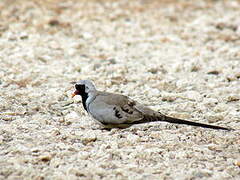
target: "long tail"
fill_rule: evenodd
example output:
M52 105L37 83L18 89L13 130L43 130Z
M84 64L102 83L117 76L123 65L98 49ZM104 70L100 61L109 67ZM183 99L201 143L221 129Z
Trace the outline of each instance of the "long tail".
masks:
M143 120L135 122L134 123L134 124L138 124L150 122L157 121L163 121L176 124L182 124L194 126L199 127L214 129L226 130L231 131L229 130L234 130L234 129L222 127L220 126L218 126L206 124L190 121L180 119L176 118L169 117L164 115L160 115L162 116L145 116Z
M190 121L179 119L166 116L164 116L166 117L161 120L164 121L171 123L180 124L184 124L194 126L206 128L215 129L227 130L229 131L234 129L232 129L219 126L212 125L201 123Z

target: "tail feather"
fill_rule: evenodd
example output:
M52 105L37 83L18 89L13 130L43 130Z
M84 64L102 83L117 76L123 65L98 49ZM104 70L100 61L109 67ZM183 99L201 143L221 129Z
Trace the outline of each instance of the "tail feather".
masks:
M227 131L233 130L235 129L227 128L219 126L212 125L201 123L190 121L180 119L166 116L164 115L160 115L162 116L145 116L143 120L136 122L133 123L136 124L151 122L158 121L163 121L176 124L182 124L194 126L199 127L214 129L229 130Z
M165 115L165 118L163 118L163 122L164 121L171 123L180 124L184 124L193 126L207 128L214 129L229 130L229 131L232 130L234 129L232 129L219 126L212 125L201 123L190 121L179 119L166 116Z

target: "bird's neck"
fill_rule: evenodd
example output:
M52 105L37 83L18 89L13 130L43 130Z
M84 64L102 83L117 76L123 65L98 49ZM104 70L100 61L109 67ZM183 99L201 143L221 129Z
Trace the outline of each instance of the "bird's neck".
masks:
M96 98L97 93L96 89L95 91L91 91L87 93L85 93L85 92L81 94L82 99L82 103L84 108L88 113L89 111L89 107L88 107L91 102Z

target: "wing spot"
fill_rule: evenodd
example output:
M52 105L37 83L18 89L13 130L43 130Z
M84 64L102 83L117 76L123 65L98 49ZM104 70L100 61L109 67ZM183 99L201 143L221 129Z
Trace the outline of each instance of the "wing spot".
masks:
M121 114L120 114L119 110L115 109L117 108L115 107L113 108L115 112L115 116L120 119L122 118Z
M133 114L133 111L129 109L128 108L128 107L125 108L123 107L120 108L125 112L129 114Z

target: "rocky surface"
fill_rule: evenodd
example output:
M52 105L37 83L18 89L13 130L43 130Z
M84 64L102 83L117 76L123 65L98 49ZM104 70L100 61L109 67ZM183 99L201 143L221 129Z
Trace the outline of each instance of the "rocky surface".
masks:
M0 137L0 179L144 179L240 179L240 127L240 18L240 1L177 1L173 0L157 1L146 0L120 1L94 1L20 0L0 0ZM73 82L82 79L92 79L99 89L124 94L165 114L190 120L235 128L234 132L219 131L157 122L133 126L127 129L113 129L109 131L104 130L85 113L78 96L72 100Z

